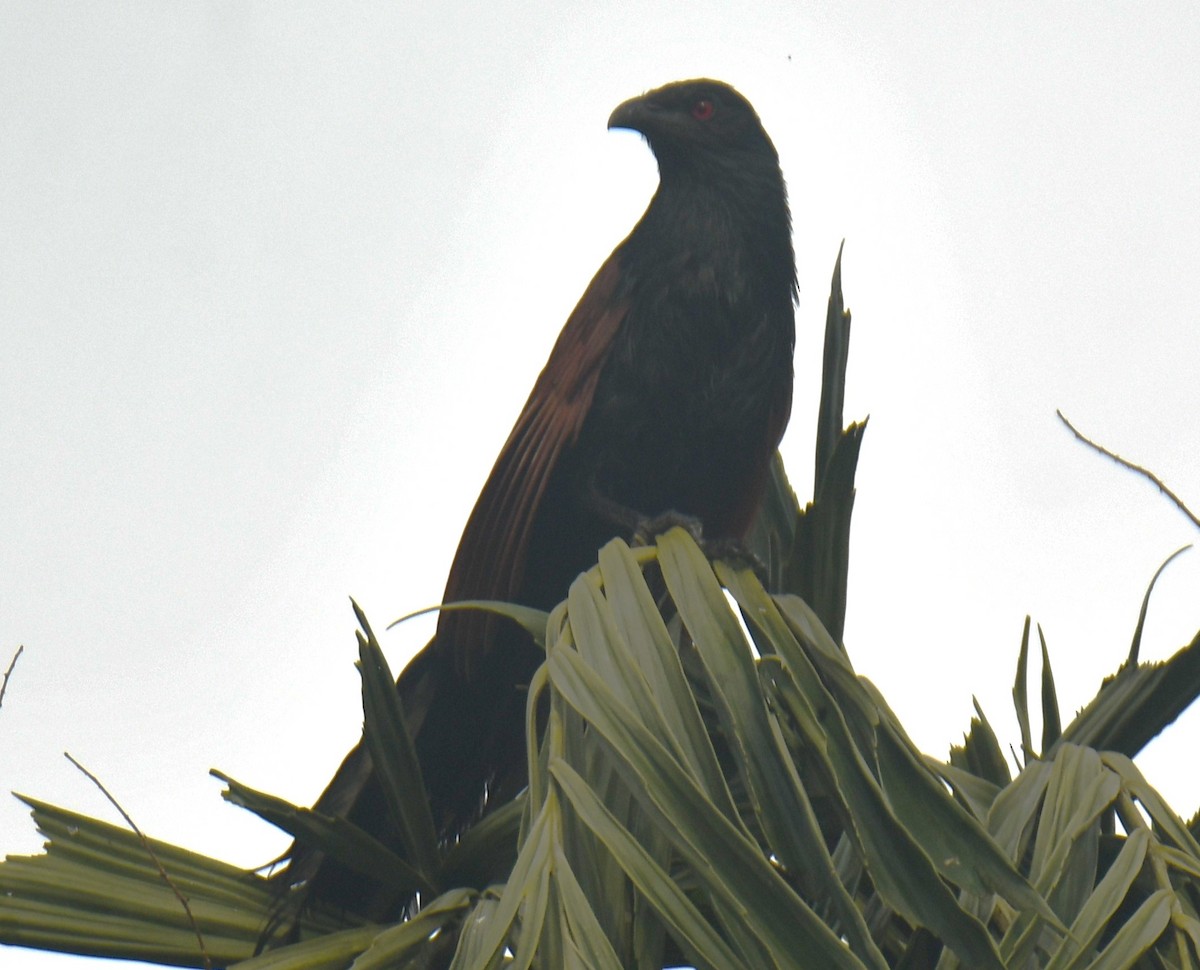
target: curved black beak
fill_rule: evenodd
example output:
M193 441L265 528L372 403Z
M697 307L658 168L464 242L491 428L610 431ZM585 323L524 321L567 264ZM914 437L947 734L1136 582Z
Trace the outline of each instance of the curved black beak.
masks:
M607 126L610 130L616 128L632 130L645 133L646 126L654 116L655 112L642 95L628 100L620 104L610 115Z

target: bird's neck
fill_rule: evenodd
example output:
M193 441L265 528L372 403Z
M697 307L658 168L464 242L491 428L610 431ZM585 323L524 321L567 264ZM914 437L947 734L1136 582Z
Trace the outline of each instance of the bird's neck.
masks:
M794 257L784 182L777 168L761 173L742 171L715 178L712 173L664 172L650 205L628 242L644 250L651 259L657 254L669 259L685 252L693 259L718 266L736 253L752 263L752 275L772 288L785 283L794 294L795 282Z

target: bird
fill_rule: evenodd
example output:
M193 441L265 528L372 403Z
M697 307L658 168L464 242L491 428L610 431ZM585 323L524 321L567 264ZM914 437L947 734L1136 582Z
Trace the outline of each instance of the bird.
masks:
M666 515L693 522L706 542L743 541L763 500L771 462L791 412L797 288L790 213L777 151L750 102L726 82L694 78L668 84L621 103L608 118L608 128L640 132L658 162L659 183L642 218L598 269L564 326L488 477L464 528L447 580L443 601L500 600L548 610L565 598L573 578L594 564L599 548L615 536L629 540ZM514 622L478 611L442 611L433 637L400 674L397 683L439 837L451 843L483 815L519 792L526 782L525 712L527 687L544 654ZM390 898L367 878L296 842L280 879L316 900L375 920L396 915L406 901ZM353 749L313 808L349 819L384 842L398 847L366 746Z

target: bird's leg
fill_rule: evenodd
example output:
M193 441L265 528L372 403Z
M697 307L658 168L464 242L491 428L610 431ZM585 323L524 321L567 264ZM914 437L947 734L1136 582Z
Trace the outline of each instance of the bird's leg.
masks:
M602 493L593 479L584 491L583 503L586 509L596 514L603 520L613 526L618 534L625 536L633 535L644 518L640 513Z
M621 503L602 493L593 479L585 491L585 503L589 509L614 526L621 535L628 537L632 545L651 545L657 536L676 526L684 528L699 544L703 544L703 527L699 519L673 510L669 510L654 516L648 516Z
M656 537L675 527L681 527L690 534L697 544L704 548L703 525L699 519L673 510L669 510L652 517L641 517L631 538L634 545L648 545L653 543Z
M770 573L768 568L742 539L728 537L709 539L703 536L703 524L700 519L671 510L652 517L642 517L632 537L632 545L651 545L656 537L676 526L683 528L690 534L709 561L724 560L735 567L744 566L752 570L762 583L766 584Z
M709 560L723 559L735 565L749 567L763 581L769 574L768 568L754 552L740 539L730 538L706 539L703 534L703 524L699 518L671 509L653 516L647 516L603 494L593 480L585 491L587 507L616 528L621 535L628 536L632 546L645 546L653 544L657 536L679 526L689 533Z

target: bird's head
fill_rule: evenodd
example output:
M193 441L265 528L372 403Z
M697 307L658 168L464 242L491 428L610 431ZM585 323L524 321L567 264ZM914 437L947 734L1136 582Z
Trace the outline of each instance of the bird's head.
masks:
M739 166L758 161L777 168L778 156L755 111L748 101L727 83L709 79L697 79L671 83L624 102L614 110L608 121L608 127L636 130L644 136L657 159L662 173L683 169Z

